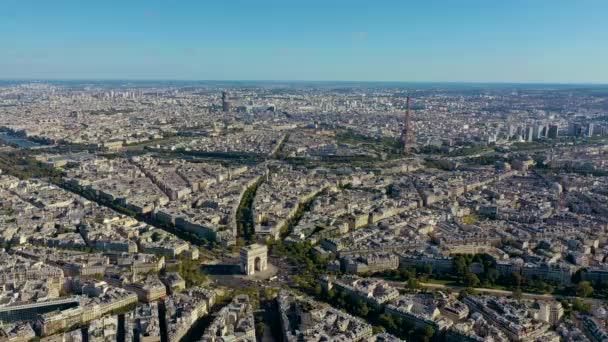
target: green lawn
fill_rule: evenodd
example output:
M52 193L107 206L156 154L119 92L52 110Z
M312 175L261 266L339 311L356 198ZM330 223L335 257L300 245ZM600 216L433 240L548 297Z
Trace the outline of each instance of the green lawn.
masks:
M458 281L447 279L439 279L429 278L424 282L427 283L440 285L451 286L463 286L457 282Z

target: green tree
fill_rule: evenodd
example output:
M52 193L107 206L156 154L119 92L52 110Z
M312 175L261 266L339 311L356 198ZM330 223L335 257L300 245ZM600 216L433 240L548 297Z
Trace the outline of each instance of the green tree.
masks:
M520 287L522 285L523 281L521 274L517 273L513 272L515 273L511 273L510 282L512 284L516 286L516 287Z
M431 276L433 272L433 268L432 264L425 264L424 267L424 273L428 275L429 276Z
M488 268L486 272L486 277L490 284L494 285L498 279L500 275L497 269L495 268Z
M336 291L333 289L331 289L327 291L327 297L331 300L335 299L336 297Z
M256 331L259 336L263 336L264 335L264 331L265 327L264 323L260 322L256 325Z
M467 272L464 277L464 284L468 287L476 287L479 285L480 281L478 277L473 273L471 272Z
M347 300L345 297L346 296L342 293L338 293L336 300L337 303L339 307L344 308L346 308Z
M463 276L467 273L468 269L467 263L465 258L461 255L457 255L454 259L454 265L455 273L461 276Z
M478 295L478 292L474 289L476 288L470 287L468 287L465 289L468 295L474 296Z
M275 298L276 296L276 290L269 288L265 288L263 294L265 299L267 300L271 300Z
M355 304L355 311L357 315L366 318L369 313L369 308L366 303L361 300L357 300Z
M532 285L534 289L538 292L545 293L552 293L553 291L553 286L550 284L546 282L539 279L537 280L532 281Z
M377 334L383 333L387 330L382 326L378 326L374 325L373 327L372 325L372 332L374 335Z
M428 325L426 326L425 327L423 333L423 341L427 342L430 341L435 334L435 329L432 327Z
M400 279L405 281L411 278L415 277L415 271L412 269L408 269L410 268L403 270L402 269L399 273L399 279Z
M389 329L389 330L396 331L398 330L398 326L394 320L392 315L386 314L384 313L379 316L379 321L382 325L383 326Z
M322 285L317 284L314 288L314 292L315 296L318 296L322 294L323 290L321 286Z
M523 293L520 287L518 287L513 290L513 297L518 300L521 300L523 296Z
M413 289L418 289L420 288L420 284L418 280L415 278L410 278L409 280L408 278L407 284L408 288Z
M575 299L572 304L572 310L577 312L586 313L590 313L591 311L591 304L582 300L578 299Z
M586 281L581 281L583 282L578 283L576 287L576 292L577 296L585 298L591 296L593 292L593 288L590 282Z

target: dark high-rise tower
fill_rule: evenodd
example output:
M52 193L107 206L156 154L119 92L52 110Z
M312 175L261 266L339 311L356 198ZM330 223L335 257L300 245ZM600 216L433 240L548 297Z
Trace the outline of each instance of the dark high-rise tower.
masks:
M404 155L409 155L415 143L415 134L414 130L412 126L410 108L410 98L408 95L406 102L405 122L401 137L401 142L403 150L402 151Z
M228 112L230 109L230 105L228 101L228 95L226 91L223 91L222 94L222 111L224 112Z

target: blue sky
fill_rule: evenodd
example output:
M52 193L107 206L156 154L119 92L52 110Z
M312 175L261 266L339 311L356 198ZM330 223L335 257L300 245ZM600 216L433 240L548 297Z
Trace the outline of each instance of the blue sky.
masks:
M0 79L175 79L198 80L326 80L583 83L608 83L608 0L315 0L120 0L0 0Z

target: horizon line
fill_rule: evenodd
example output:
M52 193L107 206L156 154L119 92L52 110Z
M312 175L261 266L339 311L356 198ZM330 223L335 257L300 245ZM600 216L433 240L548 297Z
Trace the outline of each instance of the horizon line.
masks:
M26 77L22 78L0 78L4 82L11 81L16 82L25 81L42 82L65 81L85 81L92 82L115 81L138 82L257 82L280 83L381 83L400 83L423 84L465 84L512 85L581 85L608 86L608 82L554 82L532 81L413 81L391 80L301 80L295 79L291 80L271 79L190 79L168 78L95 78L31 78Z

